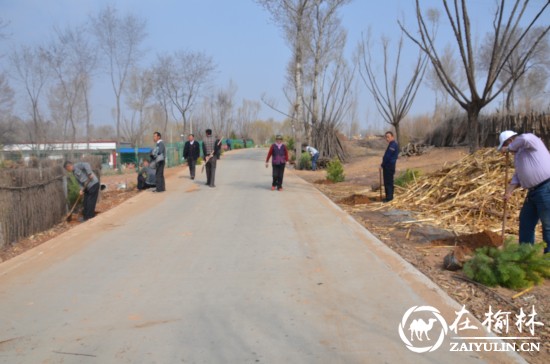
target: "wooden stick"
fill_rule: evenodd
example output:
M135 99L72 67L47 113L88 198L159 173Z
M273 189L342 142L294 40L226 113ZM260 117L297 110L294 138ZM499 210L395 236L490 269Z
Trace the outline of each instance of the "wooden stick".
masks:
M380 189L380 202L384 201L383 200L382 193L382 170L383 169L379 168L379 173Z
M535 287L533 286L530 287L512 296L512 299L515 299L526 293L530 291Z
M501 235L502 241L504 244L505 235L505 231L507 212L507 199L505 199L504 202L504 206L502 224L502 231ZM505 154L505 170L504 189L504 193L506 193L506 191L508 180L508 173L509 157L509 153L508 150Z

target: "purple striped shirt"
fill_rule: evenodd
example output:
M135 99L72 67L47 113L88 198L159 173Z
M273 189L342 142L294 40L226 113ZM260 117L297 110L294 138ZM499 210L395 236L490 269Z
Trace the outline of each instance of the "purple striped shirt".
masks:
M515 185L519 185L524 188L530 188L534 187L550 178L550 153L540 138L531 133L528 133L517 136L509 146L508 150L516 153L514 162L515 168L515 172L512 178L511 184Z

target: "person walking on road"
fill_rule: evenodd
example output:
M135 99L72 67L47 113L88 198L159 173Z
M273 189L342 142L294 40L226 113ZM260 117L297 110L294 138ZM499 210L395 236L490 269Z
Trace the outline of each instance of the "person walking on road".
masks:
M546 244L545 253L550 253L550 153L542 140L533 134L527 133L520 135L510 130L500 133L498 150L504 153L509 151L515 155L514 160L515 172L505 192L504 199L508 201L514 190L520 187L525 188L528 192L520 212L519 221L519 242L533 244L535 240L535 229L538 222L542 222L543 239Z
M388 143L388 146L383 157L381 168L383 172L384 187L385 189L386 197L382 202L388 202L393 200L394 188L394 177L396 169L396 163L398 158L399 152L399 147L395 139L394 134L390 131L385 132L385 138Z
M161 138L161 133L157 131L153 135L153 139L156 145L151 154L151 162L154 163L154 167L156 172L156 189L153 190L153 192L165 192L165 185L164 170L166 153L166 149L163 141Z
M265 165L267 169L269 160L272 156L272 176L273 178L271 190L276 190L281 191L284 189L282 188L285 166L289 159L288 155L288 151L285 144L283 144L283 137L277 134L275 143L271 145L267 155Z
M193 181L195 177L196 165L197 160L200 156L200 147L199 143L194 140L194 135L189 133L188 140L184 146L183 156L187 162L189 168L191 181L192 179Z
M205 158L205 166L207 178L206 185L211 187L215 187L215 176L217 163L217 159L220 157L221 149L221 141L213 137L211 129L207 129L205 138L202 145L203 151Z
M149 161L143 160L143 165L141 169L138 174L137 181L137 190L143 190L156 187L156 170L150 167Z
M83 203L83 216L81 221L85 221L95 217L95 209L100 188L99 179L93 171L89 163L85 162L72 163L71 161L66 161L63 166L68 172L72 172L81 187L80 192L80 196L84 196Z
M316 171L317 167L317 161L320 155L318 150L308 145L307 147L306 145L306 151L311 155L312 171Z

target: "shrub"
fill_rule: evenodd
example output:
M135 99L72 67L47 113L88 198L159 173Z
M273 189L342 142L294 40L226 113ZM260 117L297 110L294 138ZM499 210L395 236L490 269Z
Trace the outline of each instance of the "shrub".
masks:
M196 165L201 165L203 162L203 158L201 157L200 156L197 160Z
M67 184L67 202L71 208L78 198L80 190L80 186L77 181L75 177L71 172L69 175L68 173Z
M298 168L302 170L307 170L311 169L311 157L309 153L305 152L303 152L300 156L299 164Z
M544 243L533 244L517 244L508 239L505 243L503 248L499 249L494 247L483 247L476 250L474 257L465 263L463 270L467 277L488 286L494 286L498 285L513 289L520 289L529 287L535 284L539 284L546 278L550 278L550 254L543 254Z
M284 140L288 150L291 151L295 149L295 142L294 138L290 137L285 137Z
M404 187L410 183L416 180L421 174L420 170L414 169L407 169L403 172L395 179L394 184L401 187Z
M329 162L327 166L327 179L333 182L341 182L345 180L344 169L342 164L339 159L335 158Z

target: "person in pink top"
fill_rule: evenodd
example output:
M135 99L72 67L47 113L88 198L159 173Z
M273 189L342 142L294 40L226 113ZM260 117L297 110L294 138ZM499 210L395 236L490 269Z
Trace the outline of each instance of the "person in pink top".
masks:
M527 133L519 135L512 131L505 131L500 134L498 151L514 153L514 160L515 172L510 183L506 189L505 200L510 198L514 190L520 187L529 190L520 213L519 239L520 243L528 243L533 244L535 240L535 228L538 222L541 221L543 230L543 239L546 244L545 253L550 253L550 153L542 140L533 134Z
M283 142L283 137L277 134L275 143L271 145L266 160L266 168L268 167L268 163L270 158L272 157L272 174L273 178L271 190L275 190L282 191L282 186L284 174L286 163L289 160L287 147Z

